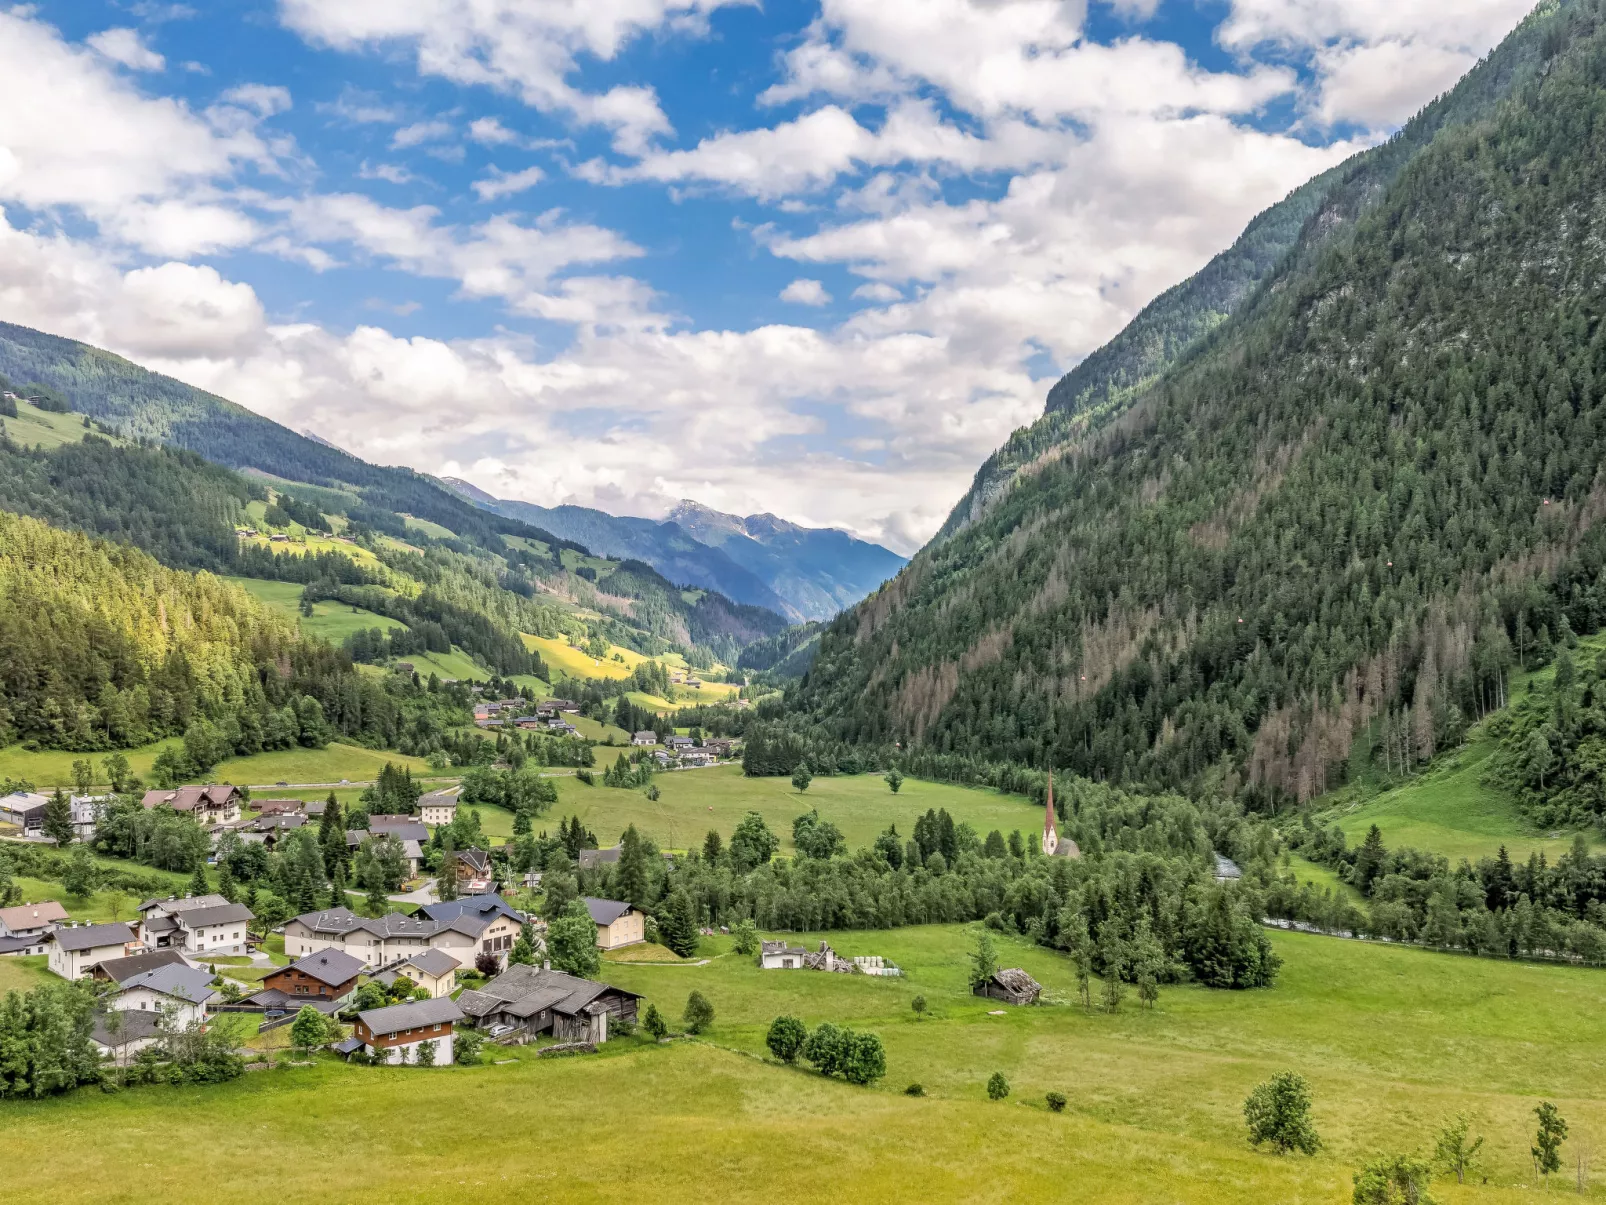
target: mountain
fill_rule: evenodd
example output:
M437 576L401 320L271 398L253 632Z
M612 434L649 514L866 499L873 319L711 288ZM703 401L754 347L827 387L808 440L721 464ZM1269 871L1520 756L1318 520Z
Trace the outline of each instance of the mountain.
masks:
M669 520L698 540L725 553L733 561L757 576L790 605L792 615L809 620L826 620L867 596L898 572L907 560L885 548L853 537L838 530L800 527L768 513L738 518L685 499L670 512Z
M771 609L731 600L713 589L691 597L642 561L591 556L587 546L521 520L485 511L428 477L408 469L371 465L321 441L299 435L243 407L80 342L0 322L0 377L44 386L67 415L54 416L22 402L18 433L47 431L58 446L25 447L0 438L0 507L134 545L172 567L301 581L328 598L364 591L359 605L402 622L437 625L457 645L499 674L542 673L545 667L525 646L521 635L609 640L653 657L672 650L734 664L744 644L779 633L787 622ZM356 541L349 549L334 541L315 558L276 556L274 548L241 543L234 534L249 505L271 502L275 529L294 522L314 531L340 527ZM361 569L353 559L366 551L383 564L382 570Z
M802 618L762 580L720 551L691 538L678 524L641 518L615 516L599 510L567 505L549 508L522 501L499 499L461 479L444 477L443 482L476 505L501 515L527 522L584 545L600 556L634 559L645 562L669 580L682 585L714 590L737 602L766 608L790 619Z
M447 478L444 482L474 503L497 514L525 521L587 546L602 555L640 559L674 582L721 592L737 602L766 607L796 622L828 619L868 595L906 563L904 557L834 529L805 528L766 514L740 518L683 500L664 521L615 516L599 510L575 506L542 507L528 502L498 499L461 479Z
M1500 696L1510 666L1549 657L1553 645L1606 619L1606 326L1606 2L1546 3L1466 77L1386 143L1352 158L1247 232L1269 240L1265 254L1244 260L1242 296L1195 281L1169 293L1051 396L1052 409L995 457L999 480L891 582L823 632L813 668L790 699L791 719L813 743L903 744L909 757L1067 768L1095 778L1240 793L1262 807L1311 797L1369 756L1418 765ZM1297 224L1297 235L1279 256L1272 245Z

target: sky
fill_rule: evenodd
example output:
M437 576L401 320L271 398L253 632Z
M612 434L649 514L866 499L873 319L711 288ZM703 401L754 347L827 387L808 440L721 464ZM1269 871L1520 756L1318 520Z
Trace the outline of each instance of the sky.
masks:
M0 318L99 344L377 462L465 478L498 496L660 517L679 499L843 529L909 554L938 528L989 452L1041 413L1048 387L1153 299L1230 244L1249 219L1312 175L1384 137L1493 47L1528 11L1528 0L235 0L47 0L0 11Z

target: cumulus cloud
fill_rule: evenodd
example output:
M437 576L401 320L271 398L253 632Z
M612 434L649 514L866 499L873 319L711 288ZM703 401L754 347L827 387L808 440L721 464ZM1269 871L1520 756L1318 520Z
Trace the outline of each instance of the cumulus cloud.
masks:
M488 176L474 182L472 186L481 201L487 202L528 190L544 178L544 173L539 167L533 166L514 173L506 173L493 166Z
M87 38L88 45L98 53L112 61L136 71L162 71L165 67L164 57L146 45L138 31L131 28L121 27L104 30Z
M222 97L224 101L252 110L260 117L267 118L292 109L292 99L289 90L283 86L252 83L237 86L224 92Z
M809 306L822 306L827 304L833 299L820 281L806 278L797 278L780 291L779 298L784 301Z
M437 119L410 124L399 129L392 136L391 145L393 149L404 149L447 138L452 134L452 125L448 122Z

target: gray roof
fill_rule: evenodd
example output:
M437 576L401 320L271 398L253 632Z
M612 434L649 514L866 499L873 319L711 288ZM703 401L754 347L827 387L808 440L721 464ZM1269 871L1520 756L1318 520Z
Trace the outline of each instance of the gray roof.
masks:
M448 1023L463 1019L465 1013L449 997L440 997L358 1012L358 1017L371 1033L378 1035L389 1034L425 1025Z
M175 914L199 908L213 907L229 903L225 897L217 893L209 893L204 895L183 897L153 898L141 903L137 910L143 913L157 907L168 913Z
M125 945L133 942L136 938L127 925L122 923L110 923L58 928L55 933L56 943L65 951L78 951L116 945Z
M159 1036L161 1032L162 1015L158 1013L136 1010L116 1010L119 1020L119 1032L114 1038L108 1026L108 1013L96 1013L91 1033L92 1039L101 1046L112 1047Z
M635 994L602 982L588 980L557 971L522 964L513 966L478 990L462 992L459 1002L465 1014L478 1018L501 1012L525 1019L548 1009L567 1015L578 1013L598 997L609 991L640 998Z
M414 816L396 816L374 815L369 817L369 832L376 835L387 834L395 835L402 840L414 840L422 842L429 840L428 828Z
M397 912L377 919L366 919L358 916L345 907L300 915L294 919L319 933L344 935L360 929L380 937L432 936L449 929L476 938L496 917L497 913L467 912L438 921L421 909L419 915L409 917ZM469 897L475 899L491 897Z
M205 1003L218 994L209 986L213 976L209 971L191 967L182 962L175 964L165 964L144 971L128 979L119 981L122 991L144 988L166 995L196 1003Z
M609 900L592 897L584 897L584 902L595 924L608 925L631 911L633 905L627 902Z
M244 922L254 919L254 913L244 904L226 902L215 906L191 909L181 914L181 919L184 925L191 928L234 922Z
M47 945L54 939L50 933L38 933L30 936L8 936L0 937L0 956L20 953Z
M435 949L431 949L422 952L406 960L406 965L411 965L435 977L439 977L459 968L461 964L454 958L442 951Z
M620 848L617 846L606 849L590 850L579 850L578 863L580 869L590 869L600 864L615 863L620 859Z
M523 917L499 895L493 893L481 895L461 897L457 900L421 905L419 913L441 922L448 921L464 915L477 915L492 919L500 915L522 923Z
M146 971L164 966L185 964L185 960L177 950L165 949L141 953L118 959L112 959L99 963L95 969L115 982L121 983Z
M283 968L269 973L276 974L286 971L297 971L330 986L339 986L355 978L364 968L365 964L360 960L340 950L329 949L307 955Z

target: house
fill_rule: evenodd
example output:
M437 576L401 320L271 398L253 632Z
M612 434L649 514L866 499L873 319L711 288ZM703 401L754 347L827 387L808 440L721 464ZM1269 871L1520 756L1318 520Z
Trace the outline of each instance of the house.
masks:
M359 959L338 949L327 949L303 957L282 968L277 968L262 979L263 990L278 992L292 1001L319 1002L343 1002L354 993L365 964Z
M502 1025L521 1037L550 1032L560 1041L606 1042L610 1019L635 1021L641 996L623 989L551 970L549 966L516 965L478 989L464 990L457 1003L475 1026L496 1033Z
M160 1042L165 1034L164 1019L160 1013L119 1010L113 1009L95 1014L91 1032L91 1039L101 1056L125 1065L139 1052Z
M112 1009L168 1014L179 1029L193 1023L205 1023L210 1005L222 998L211 986L212 972L180 963L152 967L119 982L118 990L110 996L108 1003Z
M271 814L261 816L236 830L244 842L264 844L271 852L286 833L307 825L308 817L298 814Z
M419 818L422 823L428 826L435 826L451 824L455 817L458 805L458 787L453 789L426 793L418 800Z
M1214 879L1218 882L1242 879L1242 870L1234 861L1218 853L1213 853L1214 867Z
M679 759L682 765L689 766L704 766L711 765L715 759L712 753L703 748L692 748L682 750L679 755Z
M179 812L192 814L196 820L204 825L226 825L237 824L241 817L242 796L239 788L226 784L221 785L185 786L170 790L152 790L145 793L142 799L143 806L148 810L164 804Z
M285 924L286 954L294 958L332 948L345 951L376 970L430 949L440 950L462 965L473 965L480 954L490 954L504 965L522 924L522 917L494 894L423 906L415 917L394 913L378 919L362 918L343 907L300 915Z
M715 758L727 758L731 756L734 742L727 738L713 738L704 740L702 748Z
M187 896L182 899L150 900L140 905L140 939L150 948L176 948L185 950L195 957L244 955L249 953L247 925L255 916L245 904L230 903L221 895L213 893L201 896Z
M156 967L175 965L187 965L181 953L171 949L148 951L100 963L91 969L91 978L120 984Z
M760 954L760 966L765 969L807 969L846 974L857 973L859 969L855 960L841 958L828 943L821 941L818 950L810 951L801 946L790 946L784 941L766 941L761 943Z
M656 732L646 730L634 732L631 742L633 746L652 746L657 744L657 736Z
M92 839L105 808L115 801L113 795L70 795L69 800L71 819L75 840L87 841Z
M695 741L689 736L669 735L663 742L666 748L673 753L678 753L695 748Z
M266 799L252 801L250 806L258 812L260 817L303 814L307 806L303 801L291 799Z
M347 830L346 839L348 848L355 850L369 837L394 836L401 841L403 856L407 864L407 876L414 879L418 876L423 855L422 846L429 838L428 831L423 824L412 816L371 816L368 830Z
M21 956L46 955L53 940L53 933L41 933L27 936L0 936L0 956L16 955Z
M40 938L47 937L58 925L68 921L68 915L63 905L56 901L43 901L6 908L0 908L0 937L19 937Z
M973 994L1001 1000L1012 1005L1023 1006L1037 1003L1042 991L1041 985L1022 969L1012 968L998 971L984 982L973 987Z
M644 941L644 915L628 903L585 896L584 903L597 928L596 945L602 949L611 949Z
M565 699L553 699L549 701L549 706L556 712L569 713L573 714L579 712L579 706L576 702Z
M425 1042L435 1042L434 1061L435 1065L447 1065L453 1061L453 1025L464 1018L464 1012L448 996L359 1012L353 1034L369 1055L388 1062L417 1063L419 1046Z
M591 870L603 865L618 863L620 855L620 848L616 846L604 849L586 850L579 850L577 862L579 870Z
M49 950L49 969L63 978L71 980L83 979L96 964L125 957L137 943L134 932L124 923L72 925L57 928L54 934L54 941Z
M35 792L19 791L0 797L0 824L14 825L21 829L25 836L37 833L42 829L45 806L49 801L49 797Z
M400 977L404 976L417 986L426 990L433 997L449 997L456 988L456 973L461 966L454 958L440 950L430 949L396 963L372 976L388 988Z
M1043 855L1054 857L1080 858L1080 851L1076 842L1068 837L1061 837L1057 831L1057 822L1053 791L1053 776L1050 770L1047 786L1044 826L1041 844Z
M451 866L441 866L441 874L455 873L459 892L474 896L490 894L495 888L495 874L488 852L474 847L455 852Z

